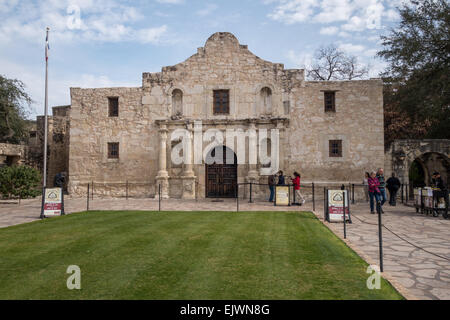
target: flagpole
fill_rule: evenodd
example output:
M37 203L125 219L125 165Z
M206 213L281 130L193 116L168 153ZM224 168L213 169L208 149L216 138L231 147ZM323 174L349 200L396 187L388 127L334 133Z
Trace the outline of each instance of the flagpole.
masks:
M43 159L44 157L43 166L43 188L46 188L47 182L47 160L48 126L48 40L49 32L50 28L48 26L46 29L46 51L45 49L46 55L46 61L45 84L45 98L44 129L44 148Z

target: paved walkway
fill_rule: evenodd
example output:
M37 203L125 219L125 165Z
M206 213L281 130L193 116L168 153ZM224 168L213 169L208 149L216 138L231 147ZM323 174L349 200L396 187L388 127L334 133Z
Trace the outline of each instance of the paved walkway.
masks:
M386 204L383 219L383 224L398 235L415 245L446 258L444 259L419 249L399 238L387 230L383 228L384 260L384 271L383 276L393 283L407 298L430 299L450 299L450 220L417 214L413 208L403 206L391 207ZM379 265L377 215L370 215L367 203L352 205L353 223L347 225L347 238L346 243L351 247L370 264ZM40 212L40 199L23 200L20 206L15 202L0 201L0 228L38 220ZM238 208L235 199L226 199L218 202L210 200L189 201L175 200L162 200L161 209L165 211L190 211L194 210L211 211L234 211ZM89 202L90 210L158 210L158 201L151 199L94 199ZM258 202L250 204L243 200L239 202L239 211L287 211L312 211L312 206L309 201L305 206L276 207L266 202ZM86 210L86 199L76 199L66 198L65 205L66 213L80 212ZM343 239L343 225L339 223L331 223L323 222L337 235ZM323 221L323 211L322 202L318 199L315 214Z

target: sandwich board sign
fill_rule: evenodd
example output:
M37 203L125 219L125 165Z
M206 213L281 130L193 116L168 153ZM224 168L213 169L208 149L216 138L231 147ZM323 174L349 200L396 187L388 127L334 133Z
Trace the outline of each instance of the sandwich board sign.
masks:
M351 222L348 201L348 190L328 190L328 221L331 222L343 222L344 206L345 204L345 219Z
M289 186L276 186L275 189L275 201L274 205L276 206L280 205L285 206L290 206L290 193Z
M41 217L48 217L55 216L64 215L64 204L62 188L44 188L44 195L42 203Z

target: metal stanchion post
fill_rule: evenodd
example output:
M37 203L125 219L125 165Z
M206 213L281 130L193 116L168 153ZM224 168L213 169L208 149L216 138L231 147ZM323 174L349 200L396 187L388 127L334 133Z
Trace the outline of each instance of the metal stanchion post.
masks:
M47 188L43 187L42 189L42 193L41 210L40 219L44 219L45 215L44 217L44 212L45 196L45 189Z
M346 239L346 209L345 202L346 198L345 194L345 190L346 189L342 190L343 202L343 218L344 222L343 220L344 226L344 239Z
M405 192L406 190L405 195L405 203L408 204L408 195L409 197L408 192L408 184L406 184L405 187Z
M401 203L403 204L404 203L403 192L403 184L401 184Z
M290 201L291 197L291 189L289 184L288 186L288 206L291 206L291 199ZM294 193L294 202L295 200L295 191Z
M238 192L239 184L237 184L236 187L235 191L236 199L237 208L236 209L238 213L239 211L239 194Z
M354 194L355 188L355 184L352 184L352 204L355 204L355 199Z
M87 210L85 211L89 211L89 206L90 190L90 185L88 182L87 191Z
M249 203L253 203L252 196L252 187L253 183L251 181L250 183L250 196ZM239 186L240 185L237 185L237 189Z
M378 220L378 224L379 242L379 251L380 267L380 271L383 272L383 257L382 238L382 223L381 204L377 201Z
M312 185L312 195L313 207L313 211L315 211L315 186L313 182Z

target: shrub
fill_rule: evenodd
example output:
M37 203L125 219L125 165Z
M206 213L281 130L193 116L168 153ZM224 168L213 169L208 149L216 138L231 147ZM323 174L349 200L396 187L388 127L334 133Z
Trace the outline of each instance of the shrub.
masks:
M41 193L39 186L41 182L41 176L39 172L35 169L31 167L25 166L12 166L10 167L7 166L0 168L0 192L4 198L15 198L24 199L32 197L35 197Z

